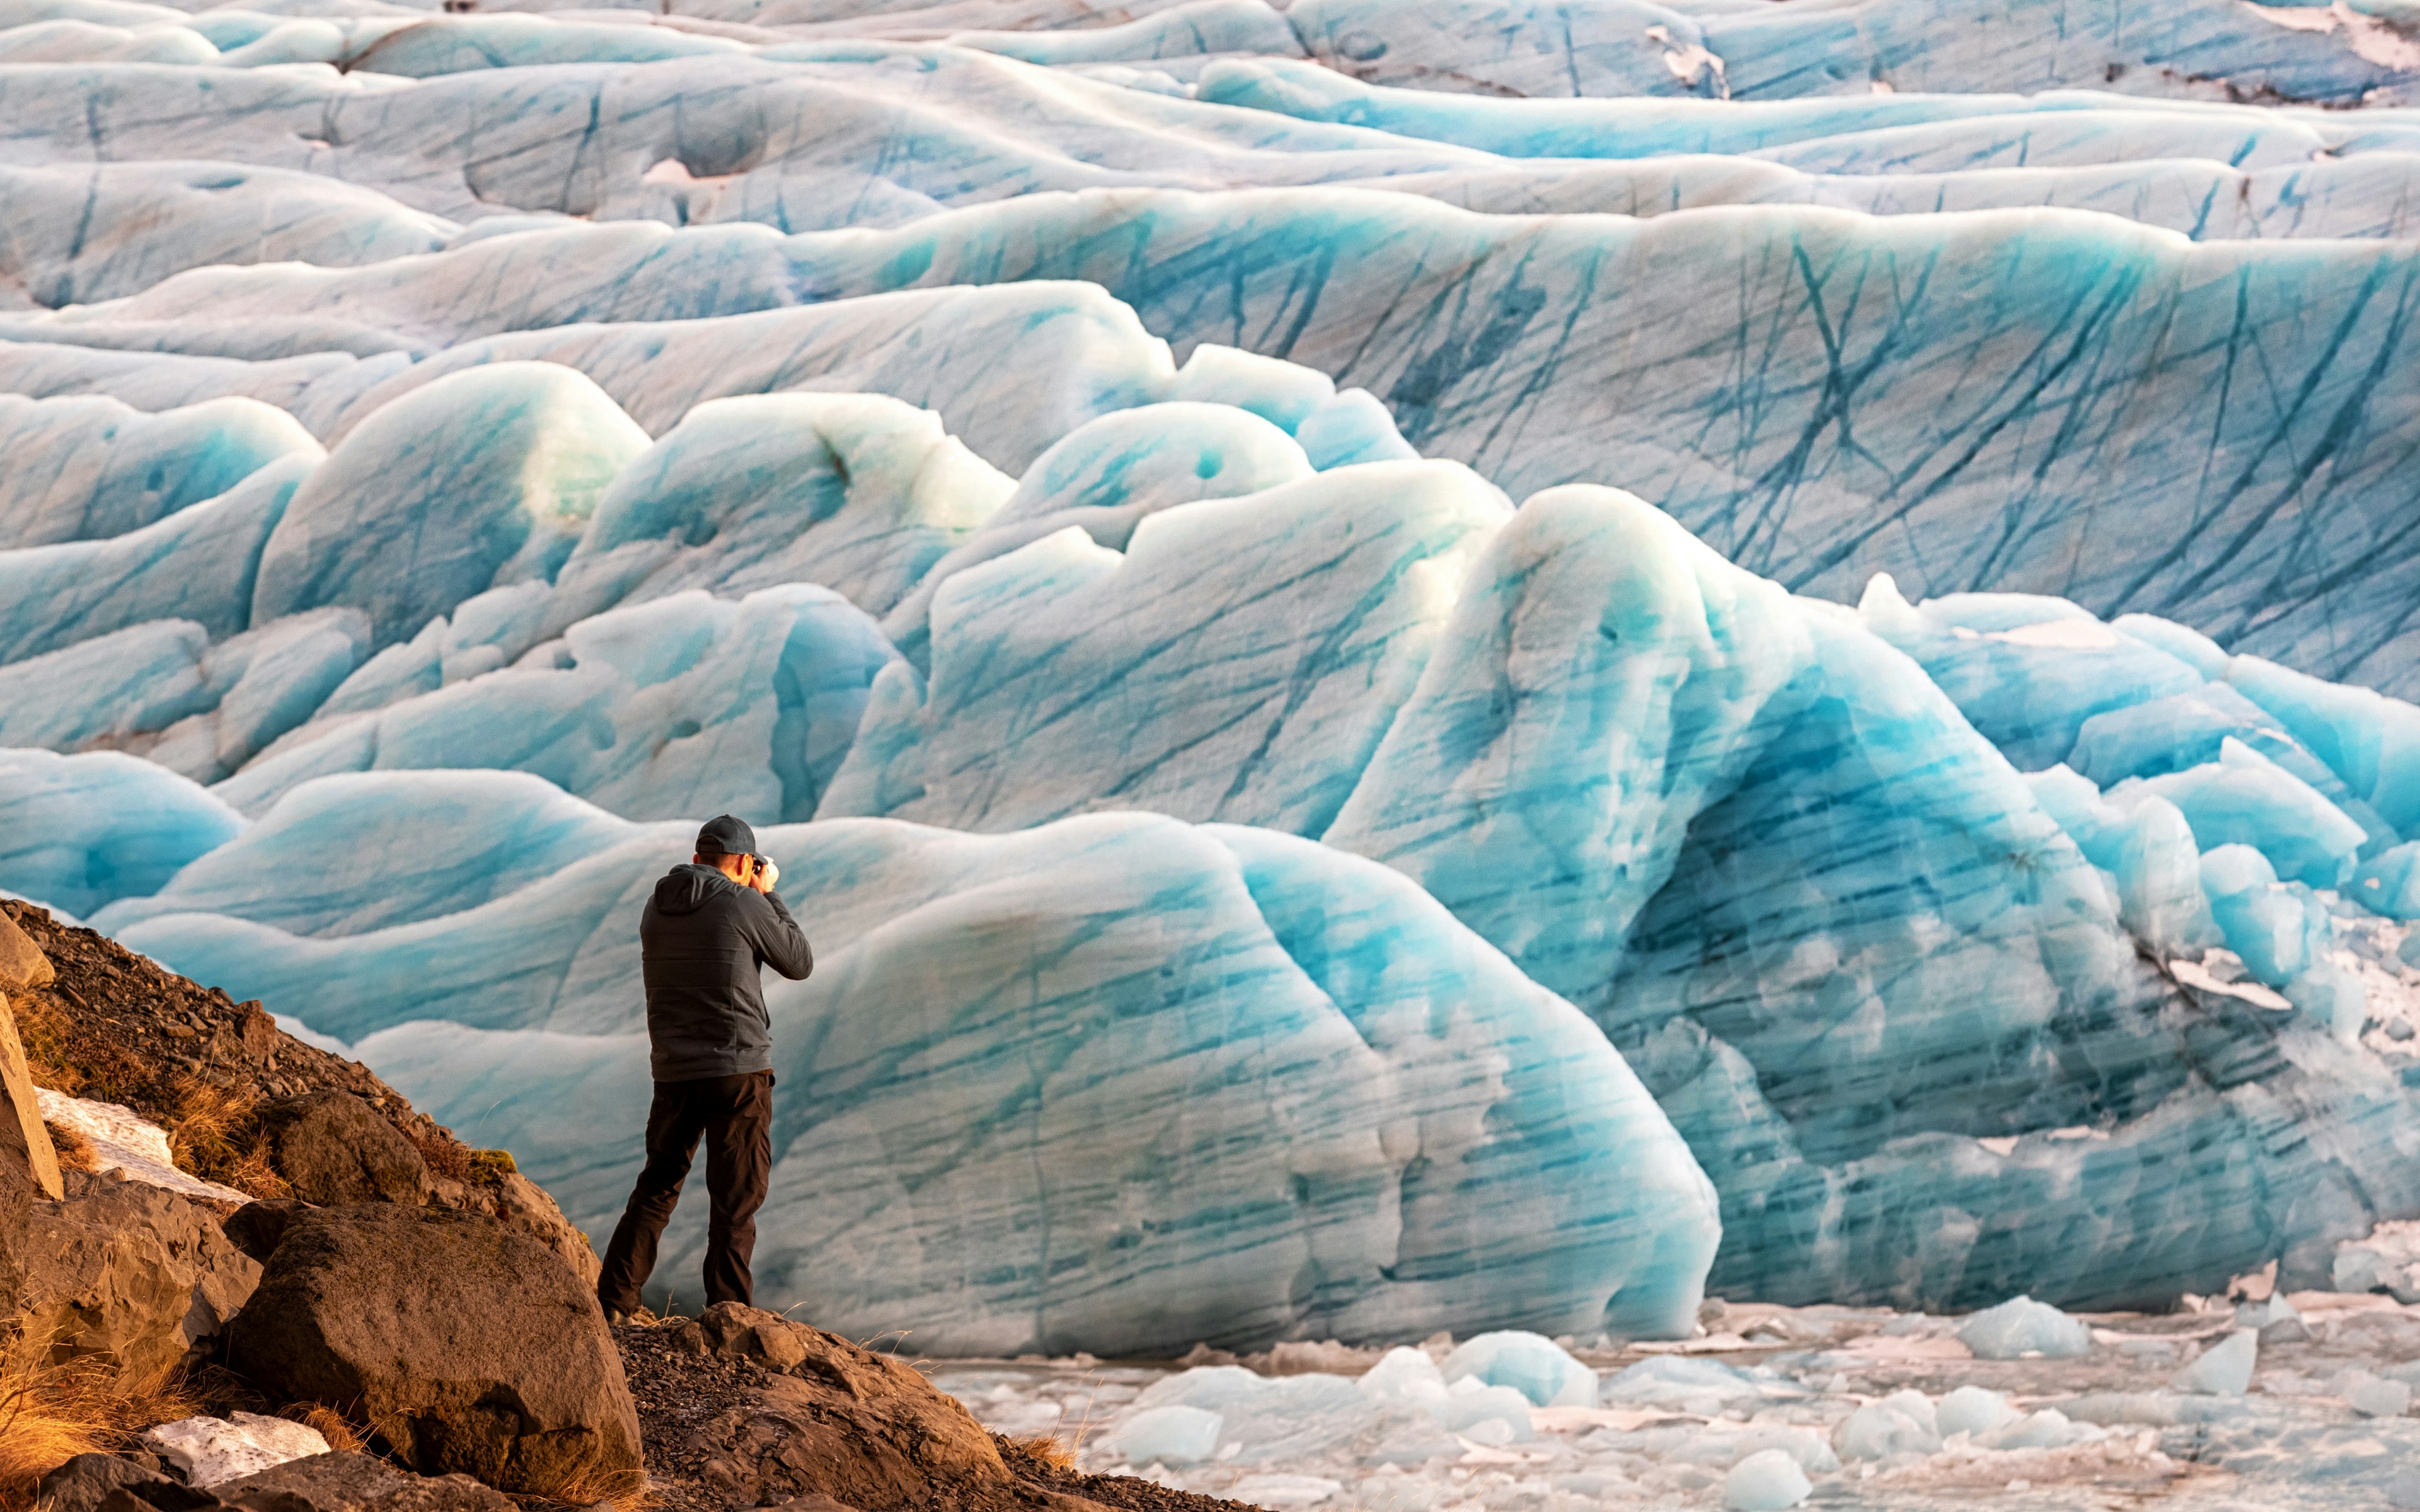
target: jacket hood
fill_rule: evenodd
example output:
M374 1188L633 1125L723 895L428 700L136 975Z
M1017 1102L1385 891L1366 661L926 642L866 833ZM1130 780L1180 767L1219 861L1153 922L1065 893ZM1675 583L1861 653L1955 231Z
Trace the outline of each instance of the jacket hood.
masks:
M654 905L659 914L673 916L693 913L721 890L737 890L738 886L718 870L694 863L685 863L675 867L658 882L654 893Z

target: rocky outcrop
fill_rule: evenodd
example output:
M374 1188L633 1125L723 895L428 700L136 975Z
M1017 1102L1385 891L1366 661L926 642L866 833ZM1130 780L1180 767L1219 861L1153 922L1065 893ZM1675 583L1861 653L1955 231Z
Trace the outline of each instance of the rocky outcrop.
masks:
M651 1452L722 1505L783 1507L787 1512L1104 1512L1110 1506L1165 1512L1233 1512L1234 1505L1127 1477L1088 1476L996 1438L950 1397L900 1360L866 1350L837 1335L754 1308L721 1303L699 1318L617 1331L649 1399L650 1429L680 1442L651 1444Z
M64 1201L31 1203L26 1211L18 1309L26 1336L47 1340L53 1359L105 1356L131 1381L150 1381L209 1347L230 1319L244 1307L261 1275L261 1267L227 1240L212 1209L155 1187L70 1172Z
M773 1504L817 1492L866 1512L935 1504L970 1487L1009 1488L1013 1480L990 1436L962 1407L900 1361L859 1349L848 1341L762 1310L721 1303L699 1318L674 1325L673 1347L694 1353L717 1352L758 1362L772 1371L757 1405L723 1413L700 1429L701 1447L712 1451L701 1476L738 1504Z
M61 1173L52 1141L44 1126L38 1095L6 995L0 995L0 1185L13 1185L55 1201L62 1195ZM0 939L0 954L5 954L6 939Z
M276 1168L298 1198L316 1205L334 1206L367 1202L424 1204L434 1192L427 1163L416 1147L358 1095L327 1088L271 1103L262 1111L262 1124L273 1146Z
M80 1456L48 1474L39 1485L37 1502L49 1512L215 1512L224 1508L242 1508L246 1512L514 1512L512 1501L465 1475L414 1476L361 1453L333 1452L299 1458L204 1489L192 1488L130 1459L97 1453Z
M256 1200L244 1206L224 1221L223 1229L231 1243L265 1266L292 1222L311 1210L309 1205L295 1198Z
M134 1489L138 1499L142 1493L138 1489L171 1485L169 1479L151 1467L116 1455L90 1453L79 1455L50 1472L39 1481L36 1501L47 1512L94 1512L101 1503L118 1489Z
M280 1399L323 1403L366 1421L404 1463L426 1473L466 1473L503 1489L562 1496L569 1487L588 1488L588 1500L642 1469L640 1432L618 1357L588 1283L545 1245L502 1222L442 1209L365 1204L294 1214L271 1253L254 1302L230 1333L229 1365Z
M8 915L0 912L0 995L49 986L55 978L54 966L44 952Z
M371 1200L419 1202L490 1216L534 1236L592 1284L600 1266L591 1245L545 1192L516 1171L508 1154L469 1148L356 1061L312 1047L282 1032L267 1010L175 975L91 930L63 925L38 905L0 899L0 914L53 976L25 989L19 1014L36 1080L58 1092L117 1103L174 1134L199 1108L210 1136L188 1141L179 1161L191 1173L261 1196L295 1196L322 1203Z
M333 1453L292 1461L214 1488L222 1502L255 1512L515 1512L511 1500L466 1475L422 1476L411 1474L360 1453Z

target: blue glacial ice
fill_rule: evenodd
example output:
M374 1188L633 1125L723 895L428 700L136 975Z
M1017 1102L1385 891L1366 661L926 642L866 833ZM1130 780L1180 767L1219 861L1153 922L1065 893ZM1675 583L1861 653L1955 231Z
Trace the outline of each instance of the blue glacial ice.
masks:
M788 897L819 929L817 976L771 998L780 1046L774 1187L756 1265L767 1294L870 1332L912 1306L932 1348L971 1354L1081 1347L1144 1353L1195 1341L1409 1332L1489 1317L1553 1321L1561 1330L1685 1328L1716 1236L1712 1190L1648 1094L1582 1016L1528 980L1398 874L1302 840L1138 815L1105 815L999 838L863 820L766 830L765 844L794 860ZM531 777L401 773L335 779L300 788L225 853L101 921L147 952L282 996L316 980L329 1007L303 1021L349 1041L442 1119L526 1152L582 1223L610 1219L635 1167L635 1149L560 1119L566 1099L634 1097L645 1079L638 1005L609 989L634 968L633 943L611 926L688 841L681 825L633 826L581 806ZM492 873L481 842L534 822L559 871ZM424 818L411 838L368 817L408 801ZM253 886L271 858L289 883L273 897ZM517 962L502 978L495 946L509 938Z
M1464 1335L1463 1354L1271 1395L1211 1371L1159 1404L1169 1457L1279 1441L1289 1412L1334 1410L1385 1463L1419 1464L1446 1433L1500 1447L1597 1389L1549 1335L1685 1333L1702 1289L1809 1303L2155 1304L2277 1261L2288 1285L2328 1276L2335 1242L2420 1211L2413 991L2420 983L2420 633L2412 624L2420 59L2397 6L2066 5L1896 0L1572 4L679 0L644 11L447 11L345 0L188 11L122 0L45 0L0 17L0 880L339 1040L472 1137L507 1145L590 1227L610 1221L634 1164L630 1132L579 1113L643 1097L629 917L698 816L733 808L761 825L825 965L774 995L783 1066L766 1296L860 1333L914 1324L923 1349L991 1352ZM1869 1404L1856 1455L1971 1431L2014 1450L2101 1442L2055 1411L1947 1431L1921 1400ZM1756 1396L1680 1360L1638 1401ZM1829 1473L1817 1434L1726 1448Z
M121 345L157 348L210 393L286 391L297 363L341 342L357 363L314 379L295 411L331 437L409 388L473 363L519 359L579 365L652 432L707 396L789 387L847 352L848 386L893 393L938 412L981 456L1020 470L1045 445L921 372L935 353L873 360L871 324L919 307L873 301L977 282L1064 308L1077 339L1130 348L1122 394L1084 394L1093 412L1170 393L1145 331L1243 347L1319 369L1376 397L1421 455L1465 461L1516 498L1558 483L1616 480L1655 501L1732 560L1798 591L1849 599L1880 569L1918 597L1990 590L2059 595L2097 613L2152 612L2309 675L2412 691L2401 581L2420 546L2398 519L2414 442L2399 423L2414 371L2404 311L2419 284L2409 242L2186 242L2102 216L2041 213L1874 219L1792 206L1652 218L1480 216L1404 193L1272 188L1214 195L1173 192L1034 195L923 218L893 230L767 235L756 227L576 226L473 241L448 252L353 270L224 269L183 274L128 301L0 322L26 354L90 343L82 369L126 363ZM748 343L752 361L700 375L687 340ZM1131 308L1087 309L1063 279L1108 289ZM1707 325L1689 314L1714 301L1737 307L1739 324ZM632 372L641 349L690 370ZM1760 331L1756 363L1743 365L1735 332ZM2178 329L2230 332L2228 338L2180 345ZM970 355L953 369L961 385L986 367ZM2167 424L2184 411L2210 415L2208 427ZM985 322L1015 319L1003 290Z
M44 750L12 749L0 753L0 888L57 906L71 916L85 916L117 900L153 895L189 863L210 854L244 831L244 818L197 784L133 756L107 750L67 756Z

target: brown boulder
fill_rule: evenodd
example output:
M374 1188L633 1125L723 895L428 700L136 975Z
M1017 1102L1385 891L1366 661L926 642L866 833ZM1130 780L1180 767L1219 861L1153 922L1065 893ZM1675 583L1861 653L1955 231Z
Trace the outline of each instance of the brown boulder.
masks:
M128 1380L150 1381L205 1348L247 1304L262 1268L225 1239L213 1210L157 1187L73 1172L65 1201L31 1203L25 1217L24 1275L20 1306L27 1336L48 1339L54 1360L94 1355L113 1358Z
M411 1141L361 1098L340 1090L323 1089L271 1103L263 1111L261 1122L272 1140L276 1167L301 1199L322 1207L381 1201L417 1206L427 1201L434 1188L425 1160Z
M0 993L12 993L47 986L55 980L54 967L46 955L6 912L0 912Z
M566 1218L551 1196L529 1179L513 1170L478 1189L463 1205L496 1217L536 1237L573 1268L593 1290L601 1271L601 1262L587 1236Z
M433 1477L412 1475L364 1454L336 1452L294 1460L210 1488L222 1501L251 1512L514 1512L514 1504L501 1493L462 1473Z
M225 1220L222 1228L230 1242L240 1250L265 1266L290 1225L310 1209L308 1204L290 1198L256 1199L244 1205Z
M781 1358L757 1407L724 1412L704 1426L694 1445L706 1458L704 1478L741 1504L771 1504L815 1494L865 1512L954 1504L1007 1496L1016 1484L989 1434L955 1401L900 1361L861 1349L842 1337L737 1304L718 1304L701 1318L679 1324L678 1345L768 1364Z
M512 1501L464 1474L425 1477L405 1473L362 1453L334 1452L300 1458L204 1489L192 1488L126 1460L104 1455L82 1455L43 1480L38 1501L45 1512L515 1512Z
M635 1478L643 1466L636 1413L604 1318L586 1284L547 1246L494 1219L443 1209L365 1204L308 1211L294 1218L276 1245L255 1298L230 1334L228 1359L234 1368L282 1398L323 1403L365 1419L404 1463L426 1473L466 1473L503 1489L562 1497L586 1487L586 1500Z
M41 1116L37 1093L7 998L0 995L0 1186L17 1186L55 1201L63 1196L61 1172L53 1144ZM0 940L0 954L5 954L5 940Z
M170 1485L168 1477L135 1460L109 1454L90 1453L76 1456L41 1477L35 1501L46 1512L91 1512L116 1489Z

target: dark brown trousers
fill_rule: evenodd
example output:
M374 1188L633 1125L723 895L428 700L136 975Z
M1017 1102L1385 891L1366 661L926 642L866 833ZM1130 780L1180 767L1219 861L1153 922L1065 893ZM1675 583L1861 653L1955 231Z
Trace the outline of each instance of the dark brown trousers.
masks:
M645 1133L646 1162L607 1249L597 1288L598 1300L608 1311L634 1312L641 1305L641 1289L656 1265L659 1238L677 1202L701 1136L706 1144L709 1227L704 1268L706 1303L753 1303L751 1265L755 1238L755 1214L766 1197L771 1163L769 1135L774 1075L768 1072L656 1085Z

